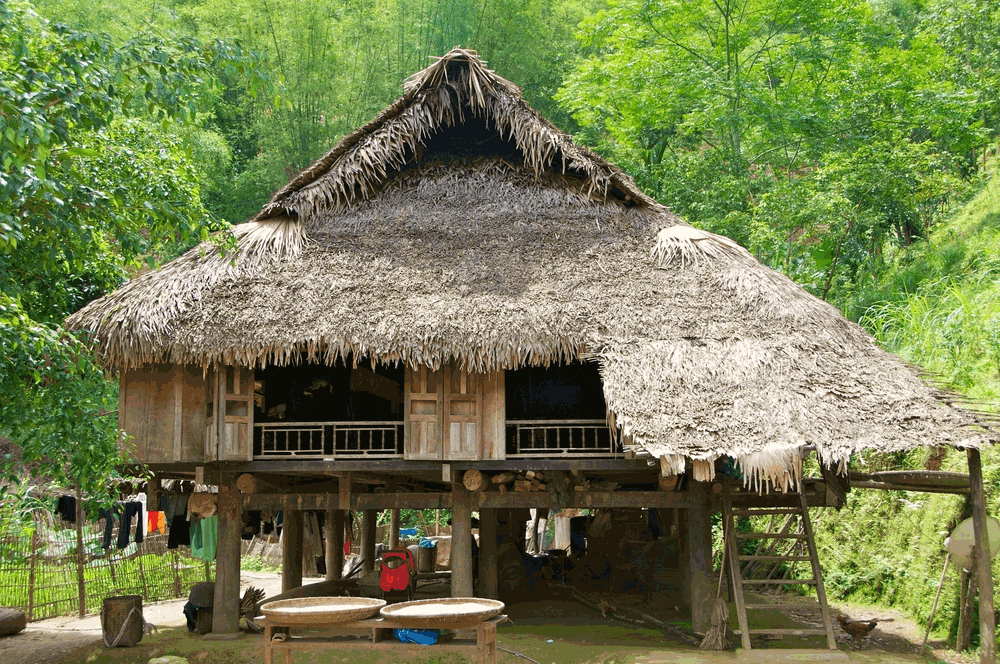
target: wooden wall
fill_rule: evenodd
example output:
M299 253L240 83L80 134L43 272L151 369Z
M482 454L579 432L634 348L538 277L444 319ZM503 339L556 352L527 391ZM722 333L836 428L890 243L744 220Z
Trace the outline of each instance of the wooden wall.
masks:
M126 445L134 445L137 460L148 463L195 462L204 460L204 445L207 384L200 367L159 364L123 372L120 378L119 413L119 428L129 439Z

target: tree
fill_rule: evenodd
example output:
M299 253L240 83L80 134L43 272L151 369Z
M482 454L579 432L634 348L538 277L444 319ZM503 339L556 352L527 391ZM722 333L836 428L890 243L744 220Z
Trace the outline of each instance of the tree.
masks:
M199 197L197 175L182 141L171 127L195 120L200 95L211 93L217 73L229 67L247 72L252 90L266 85L257 68L256 57L222 41L205 44L189 39L171 42L146 37L117 46L108 39L48 24L26 1L0 0L0 305L0 393L0 428L22 447L24 463L57 481L77 483L91 495L100 495L121 459L117 443L116 388L92 362L84 340L65 334L59 326L63 317L100 293L116 286L141 257L155 260L155 253L173 242L192 243L221 227L206 214ZM6 465L7 476L12 479L18 470Z

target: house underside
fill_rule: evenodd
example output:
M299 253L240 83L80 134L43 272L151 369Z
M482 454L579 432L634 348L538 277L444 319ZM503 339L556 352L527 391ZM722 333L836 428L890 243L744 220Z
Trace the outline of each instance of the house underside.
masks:
M696 631L706 630L715 589L712 583L711 513L720 509L723 482L740 487L739 469L717 465L718 475L711 483L665 472L658 460L627 454L608 423L598 366L580 362L479 374L447 366L434 370L347 360L331 366L310 362L250 369L231 366L205 372L199 367L162 364L122 373L120 392L120 422L140 458L157 477L150 491L157 492L160 478L190 479L219 486L219 536L214 633L237 631L241 521L245 510L284 510L283 587L287 590L302 584L303 512L319 510L327 516L327 579L343 568L343 540L347 509L362 512L361 553L365 570L373 569L377 512L404 509L447 509L452 511L451 595L498 598L506 584L496 551L507 540L523 551L529 510L548 510L550 514L616 515L609 536L662 540L658 574L682 593ZM811 507L839 506L837 493L822 480L805 478L802 488ZM795 506L797 494L739 492L733 496L738 505ZM576 554L606 555L621 543L586 537ZM472 514L478 512L478 563L473 559ZM398 543L398 517L389 538ZM606 565L625 564L611 556Z

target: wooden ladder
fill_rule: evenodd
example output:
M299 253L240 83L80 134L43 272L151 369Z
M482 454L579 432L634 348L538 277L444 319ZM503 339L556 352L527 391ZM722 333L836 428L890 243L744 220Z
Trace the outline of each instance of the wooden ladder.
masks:
M726 553L732 577L740 635L743 649L751 650L751 635L786 635L801 636L826 635L829 650L837 649L830 611L825 592L805 496L802 492L798 491L799 507L746 507L734 508L728 483L723 491L723 513ZM824 629L751 629L748 620L748 610L817 610L821 612ZM768 585L815 585L819 604L791 603L778 604L747 603L743 592L747 586L763 586ZM740 562L800 562L811 562L812 577L800 579L744 579ZM785 515L784 523L778 532L738 533L735 527L735 516L766 516ZM740 555L737 545L739 539L773 540L775 545L761 553L760 547L754 555ZM781 540L790 540L794 544L786 554L780 554L776 549ZM795 552L801 542L805 544L808 555ZM797 515L800 527L794 531L791 527Z

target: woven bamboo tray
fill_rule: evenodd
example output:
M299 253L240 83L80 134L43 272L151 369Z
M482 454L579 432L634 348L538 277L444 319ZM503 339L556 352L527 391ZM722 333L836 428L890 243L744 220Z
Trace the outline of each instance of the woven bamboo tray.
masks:
M413 629L458 629L471 626L499 615L505 608L504 603L496 600L477 598L441 598L397 603L382 608L380 613L383 618Z
M386 603L383 599L356 597L310 597L279 600L264 605L260 609L268 619L286 625L327 625L366 619L375 616Z

